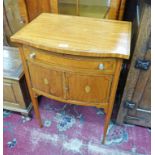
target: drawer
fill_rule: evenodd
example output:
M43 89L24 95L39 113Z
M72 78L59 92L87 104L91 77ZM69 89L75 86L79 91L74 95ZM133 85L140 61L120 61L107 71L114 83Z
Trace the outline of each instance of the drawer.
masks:
M3 98L5 102L6 101L16 103L16 101L17 103L16 98L14 94L13 85L10 83L8 83L4 82L3 85L3 96L4 94Z
M32 87L39 90L44 92L58 97L62 97L63 95L63 86L62 81L63 81L62 77L63 77L61 72L53 70L50 68L46 67L41 64L30 62L28 62L28 65L30 77L32 85Z
M68 73L67 75L68 91L68 98L69 100L73 100L77 101L86 102L91 104L96 103L107 103L108 101L111 85L112 80L112 76L110 75L104 75L100 76L92 75L93 76L74 74L76 73L72 74Z
M34 61L38 61L44 63L52 64L58 66L68 69L73 70L73 69L88 70L88 72L90 71L110 74L114 73L116 64L116 59L112 58L97 58L74 56L61 54L57 54L52 52L51 53L46 51L39 50L32 48L24 47L24 53L27 60Z

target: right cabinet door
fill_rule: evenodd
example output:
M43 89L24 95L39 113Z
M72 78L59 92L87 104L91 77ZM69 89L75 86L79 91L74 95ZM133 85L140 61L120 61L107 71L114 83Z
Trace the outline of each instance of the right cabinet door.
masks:
M83 102L92 103L104 103L108 102L108 101L110 90L112 80L112 76L110 75L83 75L76 73L69 73L67 74L68 86L68 99L71 100L79 101Z

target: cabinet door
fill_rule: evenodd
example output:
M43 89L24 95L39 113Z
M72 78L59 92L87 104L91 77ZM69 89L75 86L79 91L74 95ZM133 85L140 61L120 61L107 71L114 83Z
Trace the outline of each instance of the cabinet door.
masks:
M32 84L32 87L40 91L53 95L58 97L62 97L63 93L62 80L62 73L58 71L52 70L50 68L43 66L41 65L43 64L33 63L29 62L28 64L29 68L30 76Z
M112 78L112 76L110 75L104 75L100 76L94 75L81 75L78 73L69 73L67 74L68 90L68 99L71 100L72 100L90 103L104 103L108 102L108 97L109 95Z

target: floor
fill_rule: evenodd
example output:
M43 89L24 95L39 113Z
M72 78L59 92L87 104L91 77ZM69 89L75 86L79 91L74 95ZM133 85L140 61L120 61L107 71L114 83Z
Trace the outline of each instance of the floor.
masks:
M40 100L40 110L44 127L40 129L34 117L34 112L32 112L33 119L19 115L19 114L4 110L3 114L4 118L4 155L65 155L150 155L151 145L151 133L150 129L145 128L131 125L124 124L123 126L117 126L111 122L108 131L106 143L105 146L101 144L103 132L103 121L104 115L103 110L92 107L85 107L66 104L61 103L42 97Z

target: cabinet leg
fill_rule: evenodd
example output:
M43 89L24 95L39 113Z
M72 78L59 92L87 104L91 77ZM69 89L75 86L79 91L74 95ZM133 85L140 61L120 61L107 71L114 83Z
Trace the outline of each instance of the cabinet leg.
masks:
M116 92L119 79L120 72L122 67L122 59L118 59L117 62L117 63L114 76L113 81L111 88L111 92L109 100L108 107L106 114L105 120L104 131L104 135L102 143L104 144L106 139L106 135L109 124L111 117L113 107L115 99Z
M107 113L105 118L104 125L104 134L102 144L105 144L106 136L108 128L110 122L111 114L109 114Z
M37 119L39 123L39 126L42 127L43 127L40 115L38 103L37 97L32 97L32 102L34 109L35 114Z

